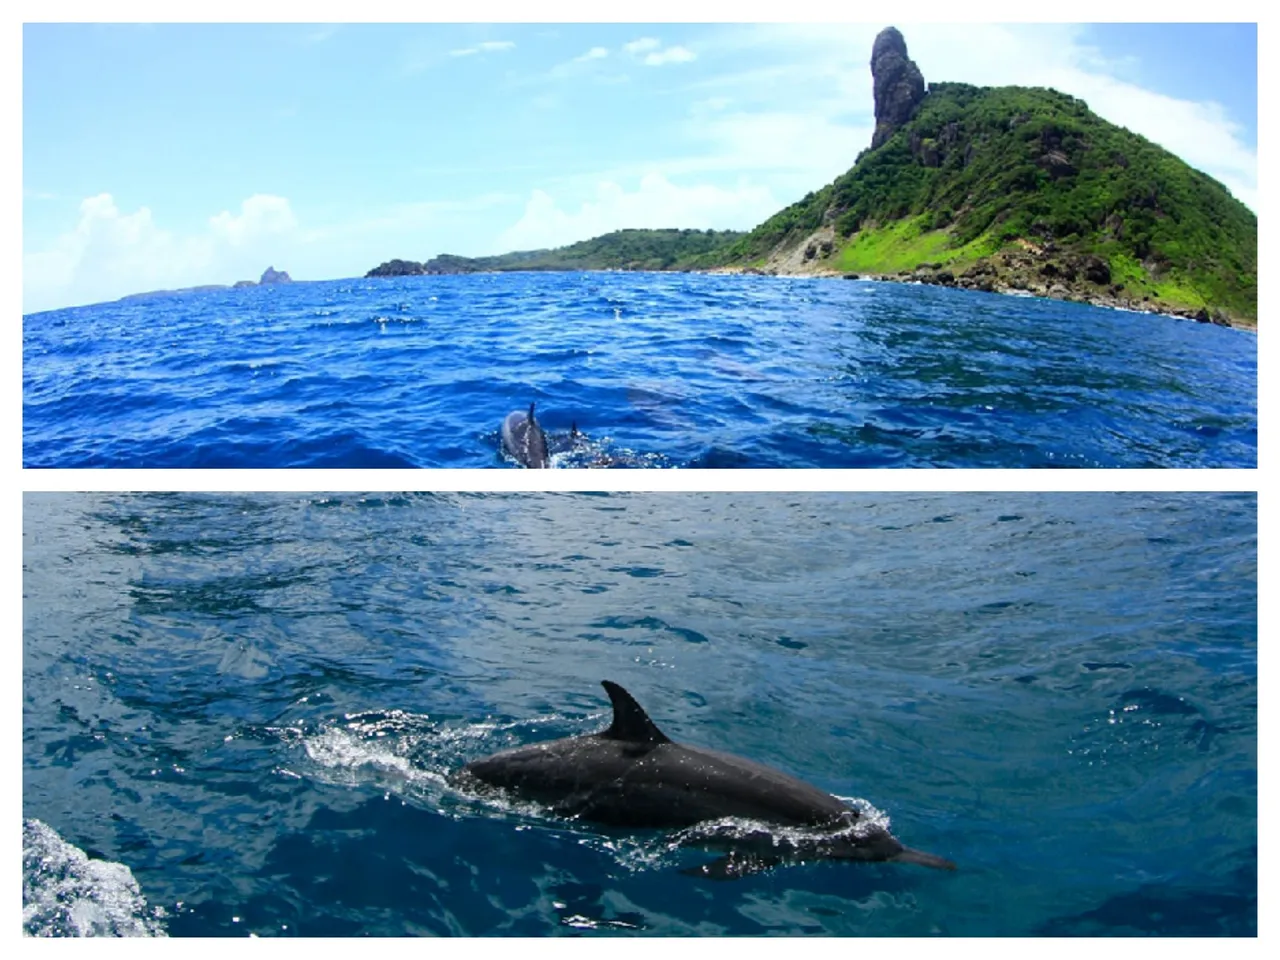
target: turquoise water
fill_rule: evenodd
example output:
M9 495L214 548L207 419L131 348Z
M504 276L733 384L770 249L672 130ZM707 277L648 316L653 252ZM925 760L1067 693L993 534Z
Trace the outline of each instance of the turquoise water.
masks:
M30 494L24 499L23 708L24 926L28 933L115 932L245 936L420 934L1255 935L1257 928L1257 498L1216 494L763 494L559 495ZM956 861L955 874L897 864L809 863L719 884L680 873L715 854L677 847L664 832L605 830L522 805L480 802L452 791L445 776L466 761L508 746L598 730L608 722L604 678L624 684L673 739L748 756L883 812L903 843Z
M882 282L668 274L552 273L421 277L303 283L149 298L36 314L23 318L23 463L30 467L500 467L498 425L508 413L536 402L546 428L563 440L575 424L585 439L562 448L552 465L566 467L1253 467L1257 460L1257 340L1253 333L1069 303Z

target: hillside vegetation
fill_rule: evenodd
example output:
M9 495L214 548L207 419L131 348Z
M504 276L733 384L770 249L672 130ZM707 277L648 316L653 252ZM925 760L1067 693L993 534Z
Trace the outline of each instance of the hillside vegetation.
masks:
M1213 308L1241 318L1256 319L1257 217L1219 183L1145 139L1096 116L1079 100L1049 89L938 84L931 86L916 114L877 149L863 153L849 172L780 212L718 253L719 264L762 268L788 250L806 244L807 262L834 270L895 274L921 267L949 272L975 267L992 275L1030 273L1047 283L1083 281L1079 264L1093 265L1093 284L1113 297L1190 309ZM1030 277L1006 276L1032 287Z
M423 263L399 260L389 261L370 271L366 276L386 276L528 270L690 270L714 265L717 261L710 255L745 235L741 232L663 229L657 230L627 229L555 249L517 252L488 257L471 258L442 254Z

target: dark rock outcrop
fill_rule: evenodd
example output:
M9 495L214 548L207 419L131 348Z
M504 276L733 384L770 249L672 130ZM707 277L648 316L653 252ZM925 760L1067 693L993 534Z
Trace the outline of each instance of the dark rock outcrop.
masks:
M830 240L815 241L810 242L806 247L803 254L804 261L808 261L818 258L825 258L830 256L834 249L834 243Z
M1110 266L1106 261L1095 255L1091 255L1084 258L1083 271L1086 280L1101 285L1110 284L1112 280Z
M277 271L272 267L269 266L260 278L259 283L264 285L266 284L285 283L292 282L289 274L285 271Z
M871 60L876 126L870 149L876 149L888 140L895 131L911 119L925 95L924 78L914 62L908 58L906 44L900 32L895 27L888 27L879 33L874 43Z
M430 275L448 275L481 272L485 267L485 263L478 259L449 254L440 254L422 264L422 273Z
M385 262L367 272L365 278L380 277L390 277L422 275L425 271L422 263L398 259L394 259Z
M1054 178L1069 176L1074 176L1078 171L1067 155L1060 151L1054 150L1044 154L1038 159L1037 164Z

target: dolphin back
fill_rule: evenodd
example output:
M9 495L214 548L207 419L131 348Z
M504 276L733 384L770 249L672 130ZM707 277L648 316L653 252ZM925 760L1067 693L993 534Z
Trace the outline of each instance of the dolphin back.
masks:
M514 411L505 418L501 430L501 442L504 451L526 467L533 468L546 468L549 464L549 454L546 436L535 416L535 403L531 403L528 412Z

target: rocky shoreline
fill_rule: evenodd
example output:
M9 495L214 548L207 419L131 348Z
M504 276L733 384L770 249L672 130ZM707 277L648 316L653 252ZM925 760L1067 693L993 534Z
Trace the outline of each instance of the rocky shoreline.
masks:
M1100 257L1059 251L1051 243L1038 248L1026 243L1023 249L1006 251L979 260L961 268L942 263L922 263L913 270L890 273L844 273L808 257L802 263L770 264L762 268L724 267L706 273L859 279L925 284L1017 296L1032 296L1140 313L1165 316L1257 332L1256 321L1229 316L1224 311L1202 307L1198 309L1184 308L1129 294L1123 284L1113 283L1109 265Z
M1022 297L1038 297L1151 315L1163 316L1243 330L1257 334L1256 321L1232 317L1219 310L1180 308L1146 298L1134 299L1121 295L1124 288L1106 284L1110 270L1100 258L1087 256L1070 259L1060 267L1056 261L1045 261L1052 268L1047 272L1027 270L1028 262L1015 253L1009 261L1001 254L980 260L957 273L942 263L921 264L914 271L847 273L822 265L790 263L762 268L733 266L704 269L661 271L716 275L750 275L798 278L860 279L913 284L926 284ZM436 275L453 272L478 273L522 272L517 269L440 270L392 271L369 271L366 277ZM587 268L583 272L630 272L621 268ZM391 261L398 264L411 263L406 261Z

